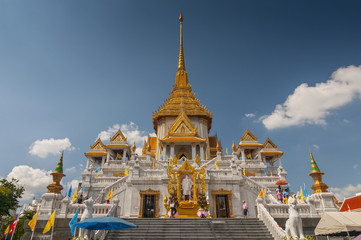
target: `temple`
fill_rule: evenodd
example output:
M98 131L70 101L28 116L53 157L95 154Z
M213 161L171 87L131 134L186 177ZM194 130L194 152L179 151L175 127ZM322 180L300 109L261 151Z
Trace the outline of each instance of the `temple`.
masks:
M278 181L286 182L287 173L282 166L283 153L271 139L260 140L247 128L244 133L238 133L239 141L233 143L230 153L223 151L223 147L217 135L209 136L212 125L212 114L197 98L191 87L186 68L183 43L183 18L182 13L179 18L180 26L180 43L178 67L173 88L167 99L152 115L153 127L157 136L148 136L143 146L135 146L135 143L129 143L126 136L119 130L109 140L109 144L105 144L98 138L84 155L87 159L86 167L81 175L84 188L82 196L95 199L93 216L103 216L112 205L117 206L113 216L131 218L169 218L169 199L173 197L178 203L176 218L198 218L200 210L207 212L207 217L218 218L243 218L242 200L248 202L250 217L257 217L266 223L271 218L288 218L287 205L278 203L275 196ZM313 159L311 175L315 180L315 192L302 207L302 217L317 218L325 211L337 211L333 198L333 194L326 191L327 185L322 183L322 175ZM84 208L83 204L71 204L70 198L60 195L58 184L54 179L56 187L49 188L52 192L44 194L41 212L44 220L51 212L51 205L55 201L60 210L58 214L60 218L69 218L73 216L77 208ZM281 234L273 223L268 223L267 227L273 235ZM106 204L106 199L111 189L113 194L110 204ZM142 147L142 154L137 154L136 147ZM262 188L265 193L265 197L259 198ZM56 194L52 201L49 194Z

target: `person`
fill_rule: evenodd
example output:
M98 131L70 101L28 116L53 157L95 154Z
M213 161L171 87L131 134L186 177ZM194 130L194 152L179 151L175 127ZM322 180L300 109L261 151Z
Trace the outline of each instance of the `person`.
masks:
M284 195L284 203L287 204L288 204L289 193L287 188L286 190L285 188Z
M174 199L172 198L171 197L170 202L171 214L171 218L175 218L175 215L177 211L176 209L176 205Z
M189 178L187 174L184 179L182 181L183 195L185 196L185 200L191 200L191 196L192 182Z
M279 185L276 191L277 198L282 204L283 202L283 193L280 185Z
M247 218L248 212L248 206L246 202L245 201L244 199L242 203L243 203L243 208L244 218Z
M83 202L83 195L81 194L78 199L77 203L80 204Z

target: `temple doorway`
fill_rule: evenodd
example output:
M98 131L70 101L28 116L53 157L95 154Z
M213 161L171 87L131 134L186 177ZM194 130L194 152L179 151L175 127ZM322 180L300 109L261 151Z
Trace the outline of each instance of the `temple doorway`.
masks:
M140 193L140 205L138 218L158 218L159 216L159 198L160 192L161 191L157 190L147 189L149 190L140 190L139 195Z
M229 217L229 213L228 196L226 195L216 195L216 205L217 217L220 218L227 218Z
M154 218L155 216L155 195L144 195L143 202L143 218Z

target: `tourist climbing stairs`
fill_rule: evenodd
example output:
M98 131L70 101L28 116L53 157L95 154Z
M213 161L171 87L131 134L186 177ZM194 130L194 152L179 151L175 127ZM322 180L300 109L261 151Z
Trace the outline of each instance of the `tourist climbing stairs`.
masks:
M132 239L227 239L262 240L269 240L273 239L270 233L264 224L256 218L240 219L233 218L223 219L215 218L217 219L154 219L139 218L135 219L126 219L126 220L135 224L139 227L134 229L115 230L109 231L105 240Z

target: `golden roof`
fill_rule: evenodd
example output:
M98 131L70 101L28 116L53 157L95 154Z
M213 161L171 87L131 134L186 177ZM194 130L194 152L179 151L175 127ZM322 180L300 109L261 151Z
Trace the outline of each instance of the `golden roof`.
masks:
M258 140L258 138L253 135L249 129L248 128L242 137L241 136L241 141L252 141L257 142Z
M212 120L212 113L207 110L205 106L201 105L199 100L195 96L188 81L188 75L185 68L183 46L182 24L183 20L182 14L179 19L180 21L180 46L179 59L178 70L176 76L175 84L173 87L172 91L169 95L169 97L159 109L153 113L153 127L157 133L158 120L163 117L172 116L178 116L180 111L182 110L189 116L197 116L202 117L206 119L208 123L208 130L212 129L211 128Z
M201 138L197 137L170 137L163 139L160 141L165 142L206 142L206 139Z

